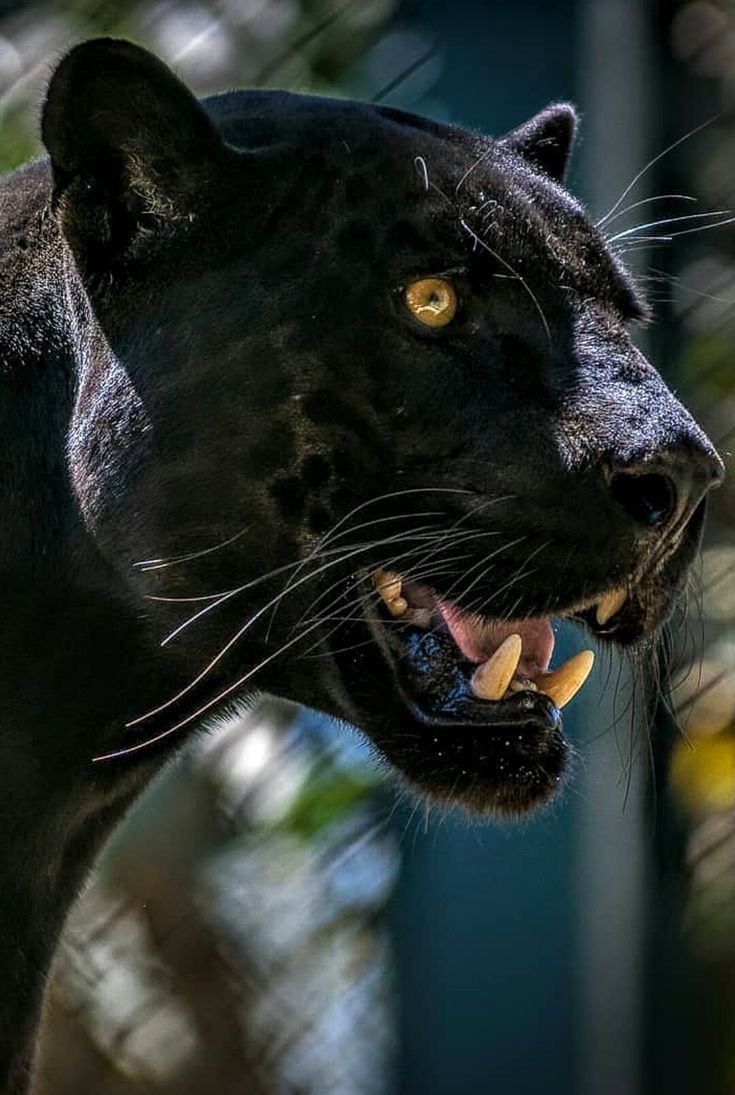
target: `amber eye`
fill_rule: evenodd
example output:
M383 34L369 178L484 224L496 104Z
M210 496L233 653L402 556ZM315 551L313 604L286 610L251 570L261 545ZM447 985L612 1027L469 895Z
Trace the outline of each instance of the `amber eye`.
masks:
M417 280L409 285L405 292L405 304L414 317L427 326L436 328L445 326L451 322L457 311L458 301L456 292L452 284L444 278L431 277Z

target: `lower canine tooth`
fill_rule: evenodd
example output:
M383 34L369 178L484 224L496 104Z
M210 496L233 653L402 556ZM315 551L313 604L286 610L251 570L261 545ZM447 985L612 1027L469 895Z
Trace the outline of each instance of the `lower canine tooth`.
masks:
M539 689L551 698L558 708L565 706L576 694L585 682L593 666L594 660L594 652L586 650L572 656L567 662L538 681Z
M399 596L388 602L387 603L387 608L392 616L402 616L408 611L408 603L405 598Z
M514 634L507 637L500 645L488 661L478 666L471 679L471 688L474 695L478 698L495 701L500 700L504 695L517 669L522 652L522 640L520 635Z
M628 598L627 590L623 588L618 588L604 595L598 602L596 608L596 621L598 625L602 626L608 622L623 606Z

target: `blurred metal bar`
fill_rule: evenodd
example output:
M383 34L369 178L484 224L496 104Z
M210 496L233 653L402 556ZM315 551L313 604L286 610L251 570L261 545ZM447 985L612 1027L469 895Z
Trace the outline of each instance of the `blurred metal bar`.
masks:
M601 733L597 741L581 744L583 765L578 784L584 804L579 831L578 860L580 887L580 1018L578 1092L599 1095L642 1095L642 1066L644 978L645 888L650 827L644 823L645 779L649 764L644 727L624 717L615 731L610 728L626 701L614 702L618 667L614 665L608 686L596 695L589 692L582 720L588 740ZM650 33L654 12L649 0L580 0L580 102L584 113L584 191L595 220L605 214L651 157L651 77L654 61ZM647 183L645 176L623 203L646 197ZM623 688L631 686L622 673Z

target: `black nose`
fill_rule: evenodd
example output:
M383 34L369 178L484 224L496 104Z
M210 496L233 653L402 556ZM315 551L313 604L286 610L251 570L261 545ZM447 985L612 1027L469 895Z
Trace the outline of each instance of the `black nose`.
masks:
M724 466L713 449L698 446L693 450L685 449L658 453L649 460L623 466L611 464L608 474L609 488L614 499L641 528L679 531L684 527L709 489L720 484L724 475Z

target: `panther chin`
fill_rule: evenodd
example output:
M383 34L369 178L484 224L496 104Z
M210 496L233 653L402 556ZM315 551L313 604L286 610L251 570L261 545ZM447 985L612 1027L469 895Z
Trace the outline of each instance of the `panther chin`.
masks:
M575 619L597 636L634 638L635 598L624 586L610 589L593 600L574 604L548 615L501 621L463 610L451 599L420 583L403 580L399 574L377 570L364 582L363 611L373 641L392 677L392 703L397 696L402 712L400 732L371 718L369 735L380 752L412 786L434 802L446 806L458 806L473 814L521 817L549 801L560 788L569 772L572 750L563 735L561 710L581 689L593 669L594 653L585 649L554 667L554 620Z

